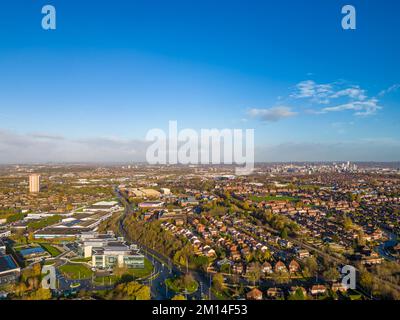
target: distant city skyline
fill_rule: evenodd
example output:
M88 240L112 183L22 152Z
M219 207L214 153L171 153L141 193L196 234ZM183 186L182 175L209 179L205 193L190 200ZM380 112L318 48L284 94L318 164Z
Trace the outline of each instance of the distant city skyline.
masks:
M45 31L40 27L42 1L32 2L17 0L1 5L0 16L0 164L17 163L78 162L144 162L147 144L144 140L147 131L153 128L166 129L170 120L177 120L181 129L224 128L255 129L255 162L350 161L400 162L400 77L400 38L399 3L394 1L351 1L357 10L357 30L344 31L341 27L343 1L262 1L162 1L153 2L116 0L112 4L51 1L57 10L57 30Z

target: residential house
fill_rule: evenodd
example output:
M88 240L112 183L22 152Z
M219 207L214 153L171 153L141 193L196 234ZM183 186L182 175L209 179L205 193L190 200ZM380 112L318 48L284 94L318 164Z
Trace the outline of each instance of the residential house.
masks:
M299 290L301 290L301 291L303 294L305 298L307 296L307 292L305 288L303 287L297 286L293 286L292 288L291 286L289 293L293 295L294 294Z
M244 269L243 264L239 263L235 263L237 264L234 264L232 268L232 272L235 274L243 274Z
M274 287L273 288L269 288L267 291L267 296L270 298L279 298L283 297L283 293L282 289Z
M338 291L343 293L347 292L348 289L347 286L342 283L333 283L331 287L331 290L334 292L338 292Z
M313 285L310 290L310 293L313 295L325 294L327 290L326 286L322 285Z
M273 270L271 264L268 262L264 262L261 268L261 269L264 274L269 274L273 273Z
M301 268L300 267L299 263L297 261L293 260L292 260L289 265L289 271L290 273L294 273L299 272Z
M278 261L275 265L274 270L276 272L288 272L288 271L285 265L282 261Z
M309 251L304 249L301 249L297 250L297 257L300 259L308 258L310 255Z
M246 294L246 299L249 300L262 300L263 296L263 292L256 288L254 288Z

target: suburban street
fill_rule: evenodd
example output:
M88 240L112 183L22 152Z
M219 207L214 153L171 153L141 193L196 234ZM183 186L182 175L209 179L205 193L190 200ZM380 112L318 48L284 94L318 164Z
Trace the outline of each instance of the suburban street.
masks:
M181 266L174 264L172 260L160 254L154 250L139 243L136 243L140 247L142 252L148 260L152 262L154 267L154 271L153 273L157 275L154 279L144 281L150 285L152 297L155 299L160 300L170 299L177 294L168 289L164 282L169 278L180 276L185 273ZM211 290L211 283L210 285L212 275L198 272L199 271L190 270L190 272L199 285L198 290L194 293L186 295L188 299L193 299L200 300L206 297L211 297L211 300L215 298ZM125 208L124 212L119 221L119 231L124 238L131 243L134 243L130 238L125 229L123 223L123 221L126 215L131 213L135 210L117 190L117 196L123 204Z

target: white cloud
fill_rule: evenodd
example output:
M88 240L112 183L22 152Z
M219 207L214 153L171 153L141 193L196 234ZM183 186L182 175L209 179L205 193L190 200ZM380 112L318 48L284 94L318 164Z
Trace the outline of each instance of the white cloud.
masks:
M329 97L334 93L332 89L332 84L318 84L312 80L306 80L308 81L303 81L296 85L296 91L290 96L294 98L298 98L302 99L307 98L316 103L323 104L329 103Z
M326 84L319 84L312 80L307 80L296 84L294 92L289 96L293 99L299 99L311 103L310 105L306 106L302 109L305 114L310 114L319 115L331 112L339 112L354 111L353 116L369 116L374 115L383 108L380 104L378 99L374 97L368 97L366 90L357 85L346 85L344 81L339 81ZM247 113L253 117L258 118L266 122L276 122L283 119L295 116L299 113L292 111L292 108L285 106L280 106L276 107L263 109L252 109ZM400 85L394 85L383 92L392 92L400 88ZM285 100L280 97L277 100ZM323 108L319 105L325 105Z
M332 98L349 97L349 98L364 101L367 97L365 93L365 90L361 89L357 86L354 87L349 88L341 90L340 90L336 92L332 95L329 97Z
M327 107L321 110L324 112L332 112L351 111L355 111L354 115L359 116L368 116L376 114L376 112L379 110L383 108L377 104L380 102L377 99L373 98L365 101L354 101L347 103L331 107Z
M390 93L397 91L399 88L400 90L400 84L395 84L390 87L386 89L381 91L379 94L379 96L383 96Z
M283 119L292 117L297 115L297 112L291 111L293 110L289 107L283 106L277 106L279 107L275 107L266 109L253 109L249 110L248 114L253 117L261 119L262 121L269 122L276 122Z
M343 81L331 83L332 84L319 84L311 80L299 82L296 86L295 92L291 96L292 98L305 100L315 104L333 104L333 106L321 108L310 107L306 109L306 113L313 114L322 114L330 112L340 112L353 110L355 116L368 116L376 114L378 110L382 109L383 107L379 105L379 100L374 97L368 97L366 90L357 85L346 86ZM400 84L398 87L395 85L381 92L392 92L400 88Z

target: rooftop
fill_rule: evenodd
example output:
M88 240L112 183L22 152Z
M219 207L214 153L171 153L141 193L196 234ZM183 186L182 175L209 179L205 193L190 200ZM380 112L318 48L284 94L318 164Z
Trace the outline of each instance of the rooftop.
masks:
M7 255L3 256L0 256L0 273L8 271L11 271L19 268L15 261L11 255Z
M46 251L41 247L33 247L35 248L30 248L21 250L20 253L23 257L28 256L32 254L38 254L43 253Z

